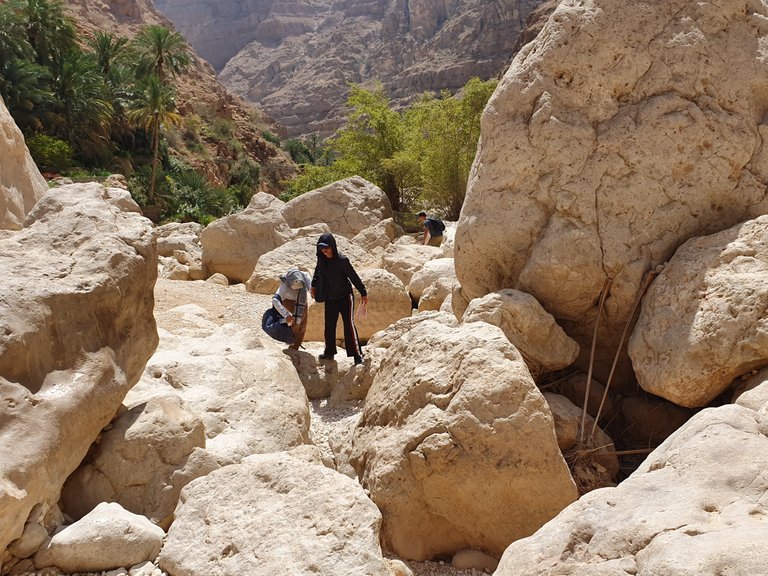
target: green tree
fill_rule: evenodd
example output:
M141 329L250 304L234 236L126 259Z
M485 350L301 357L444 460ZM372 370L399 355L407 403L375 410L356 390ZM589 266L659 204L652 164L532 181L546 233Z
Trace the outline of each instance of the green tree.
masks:
M336 137L332 139L331 145L338 155L358 174L379 185L387 195L395 212L400 209L400 191L397 186L395 176L386 167L386 160L390 160L403 148L405 131L402 116L391 107L382 85L378 84L374 90L368 90L356 85L351 86L347 104L350 108L346 126L338 132Z
M59 0L9 0L6 7L21 19L23 28L23 33L34 52L37 63L47 66L57 57L70 51L76 46L76 34L73 20L65 13L65 3Z
M152 172L147 200L151 206L157 203L155 195L160 154L161 129L163 125L179 125L182 121L181 116L175 112L174 92L171 87L163 85L156 75L151 75L141 83L134 100L130 105L127 116L135 125L143 129L149 134L152 148Z
M445 91L438 97L425 95L406 112L405 124L409 130L405 157L417 159L420 166L421 198L423 203L442 212L448 219L457 219L464 201L467 182L480 134L480 120L482 112L496 85L496 80L482 81L473 77L456 97Z
M127 53L128 39L123 37L117 37L113 34L99 31L88 42L88 46L93 54L97 65L103 76L105 81L110 82L112 70L121 64Z
M180 34L162 26L150 25L141 29L135 37L131 45L136 57L136 68L138 76L142 78L156 76L161 84L165 84L169 76L173 77L185 71L191 62L186 42Z
M53 99L49 88L50 74L46 68L35 63L34 51L27 39L24 19L18 10L12 10L8 4L0 4L0 95L17 124L26 134L41 129L44 114L50 109Z
M53 64L54 72L52 86L54 95L56 99L57 125L54 132L67 141L79 152L90 157L99 156L105 149L109 140L109 131L113 110L105 84L95 61L76 47L62 56L58 56Z

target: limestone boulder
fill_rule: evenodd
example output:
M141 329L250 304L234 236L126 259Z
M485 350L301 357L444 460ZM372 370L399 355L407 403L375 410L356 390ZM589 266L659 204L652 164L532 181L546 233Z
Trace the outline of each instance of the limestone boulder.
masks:
M163 530L142 516L128 512L116 503L102 503L86 516L55 534L51 539L35 556L35 564L38 569L54 566L68 573L104 571L154 560L160 551L165 534Z
M159 256L172 257L178 251L185 252L189 254L202 254L201 240L200 240L203 230L203 226L194 222L189 222L185 223L170 223L155 227L155 232Z
M285 453L253 456L241 463L223 468L186 486L159 560L159 566L168 573L196 576L247 574L251 576L272 576L276 574L335 576L342 574L352 576L395 576L382 554L379 543L380 513L356 481L320 464L319 451L312 458Z
M525 358L532 373L552 371L567 367L575 361L579 351L579 345L570 337L565 332L533 296L517 290L506 289L494 292L470 302L463 316L463 322L483 321L500 327L511 343L515 345Z
M577 497L576 489L557 444L552 416L518 352L499 328L483 323L464 324L453 328L440 321L421 320L391 344L368 393L354 437L350 460L360 479L383 514L382 540L385 547L404 559L424 560L470 548L481 549L498 556L514 540L531 534Z
M451 286L456 280L455 270L453 258L437 258L425 262L423 266L413 274L408 285L408 289L409 293L413 299L418 301L426 289L432 285L441 282Z
M0 544L0 553L21 534L32 507L56 504L63 481L76 469L103 427L109 423L131 386L137 382L158 341L153 311L153 289L157 272L157 259L150 222L137 214L120 211L106 200L104 188L98 184L66 186L46 193L28 215L23 229L0 238L0 273L3 278L0 311L3 328L0 332L0 395L4 400L0 413Z
M282 245L268 252L261 256L246 284L246 289L251 292L263 294L274 294L278 288L280 283L279 276L285 273L290 268L295 267L308 273L310 277L313 275L317 261L317 249L316 244L319 237L314 235L297 238ZM336 236L338 251L348 257L357 270L359 263L366 259L367 253L361 247L342 236Z
M768 150L762 145L766 132L763 95L768 89L768 68L762 27L754 24L768 17L768 6L762 4L695 2L688 0L628 4L620 0L562 1L535 40L523 48L516 56L484 110L479 146L457 228L454 254L458 279L467 301L504 288L517 288L534 296L588 350L600 295L608 280L612 282L599 336L598 376L604 377L646 271L669 259L681 244L693 236L712 233L767 212Z
M644 299L639 318L629 343L629 352L639 385L647 391L682 406L691 408L704 406L729 387L734 379L768 363L768 318L764 313L768 305L768 216L763 216L709 236L692 239L681 246L649 289Z
M768 381L768 368L764 368L748 379L733 400L733 402L756 411L764 411L768 410L768 385L764 384Z
M82 518L102 502L116 502L129 511L146 517L163 528L170 526L181 488L192 479L205 474L218 467L211 457L206 458L203 450L195 450L205 447L205 432L202 420L188 409L179 396L156 397L125 412L114 420L109 430L103 433L99 441L94 447L91 461L77 469L66 482L62 494L63 510L74 519Z
M391 205L385 193L377 186L358 176L353 176L301 195L288 202L282 210L282 215L291 227L295 228L317 223L324 223L328 225L332 233L350 238L384 220L392 217Z
M126 404L131 406L148 401L152 397L171 394L181 397L189 409L203 420L206 437L206 451L221 465L237 462L247 455L285 450L309 442L309 405L302 385L290 360L276 343L267 336L236 324L217 325L208 318L206 311L198 307L180 307L164 313L177 315L182 319L189 316L203 316L197 320L176 321L178 333L161 330L158 350L148 363L141 380L126 398Z
M395 222L393 218L387 218L361 231L352 238L353 242L359 245L369 252L378 249L383 249L393 242L399 234L402 234L402 230Z
M714 576L725 573L759 575L765 568L763 548L768 538L768 527L765 522L765 498L768 482L764 471L768 462L767 416L740 406L729 405L699 412L655 450L632 475L616 487L594 491L582 497L530 537L514 543L505 551L495 575L500 576L586 576L624 574L643 576Z
M405 243L397 242L386 248L382 256L382 268L392 273L399 278L404 285L408 286L411 282L412 276L425 265L427 261L442 257L442 252L440 248L412 243Z
M48 190L48 186L31 157L23 136L4 104L0 99L0 156L3 160L0 169L0 229L11 230L17 230L21 229L26 216L35 204Z
M254 195L246 209L238 213L218 219L206 227L201 234L202 262L210 274L221 273L231 281L244 282L250 277L257 262L262 255L293 239L293 232L282 214L285 203L266 193L261 192Z
M418 309L420 312L425 311L430 311L441 310L447 301L446 311L451 311L451 306L450 302L453 289L456 284L455 278L440 278L425 288L420 297L418 303Z
M355 308L355 323L358 333L358 338L364 341L369 339L376 332L386 327L400 319L411 315L412 302L403 283L394 275L382 269L361 269L358 273L367 290L368 296L368 303L366 311L361 310L359 293L355 290L356 303ZM305 339L312 341L324 341L324 311L325 307L323 303L311 302L309 306L308 324ZM336 335L338 340L343 340L343 324L339 316Z
M130 212L134 212L138 214L142 213L140 206L135 201L128 190L121 187L110 187L105 184L106 198L109 202L123 211Z
M373 334L364 347L365 356L363 364L355 367L345 373L341 379L332 387L329 403L334 406L343 406L351 403L357 404L360 400L364 400L373 383L374 379L387 355L387 349L391 346L404 334L420 323L428 320L444 324L449 327L456 327L458 323L453 315L434 312L426 312L403 318Z
M443 221L446 227L443 233L443 241L440 247L443 252L443 257L448 258L454 258L454 252L455 238L457 226L457 222Z

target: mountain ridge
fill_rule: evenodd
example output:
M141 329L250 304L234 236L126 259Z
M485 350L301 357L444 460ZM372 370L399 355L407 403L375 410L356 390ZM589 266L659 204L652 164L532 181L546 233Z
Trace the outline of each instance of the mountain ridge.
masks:
M218 71L222 83L235 93L258 105L285 127L289 137L312 133L329 136L342 124L348 83L365 84L380 80L388 94L395 102L406 102L422 92L456 91L474 76L487 79L501 74L512 58L514 46L529 14L542 0L317 0L299 3L276 0L254 0L216 4L213 0L193 4L188 0L157 0L158 9L167 15L187 39ZM217 44L221 29L228 30L227 39Z

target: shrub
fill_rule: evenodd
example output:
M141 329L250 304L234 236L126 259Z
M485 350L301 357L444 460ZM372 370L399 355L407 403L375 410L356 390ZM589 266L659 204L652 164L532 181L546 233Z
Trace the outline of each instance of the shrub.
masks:
M27 145L33 159L41 170L60 172L70 166L72 162L74 151L68 143L58 138L42 134L38 134L27 139Z

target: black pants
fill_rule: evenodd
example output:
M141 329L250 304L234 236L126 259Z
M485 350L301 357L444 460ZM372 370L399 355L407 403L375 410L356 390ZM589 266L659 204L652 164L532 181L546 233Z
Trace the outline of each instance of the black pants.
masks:
M354 297L352 293L347 297L340 300L329 300L325 302L324 316L325 318L324 328L325 354L336 354L336 328L339 314L341 314L344 327L344 339L346 351L348 357L362 357L362 351L359 342L357 330L353 322L354 312Z

